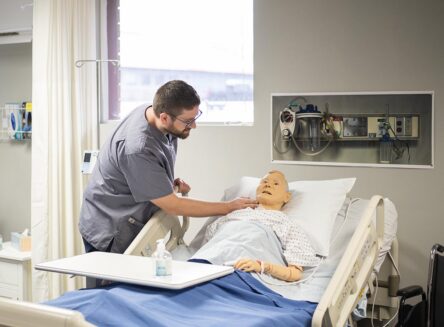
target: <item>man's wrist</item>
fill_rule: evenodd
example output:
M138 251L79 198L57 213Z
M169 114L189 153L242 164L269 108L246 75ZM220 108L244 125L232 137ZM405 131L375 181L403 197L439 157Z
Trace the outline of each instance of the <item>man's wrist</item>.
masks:
M233 201L228 201L224 203L224 211L223 215L226 215L230 213L234 210L234 206L232 202Z

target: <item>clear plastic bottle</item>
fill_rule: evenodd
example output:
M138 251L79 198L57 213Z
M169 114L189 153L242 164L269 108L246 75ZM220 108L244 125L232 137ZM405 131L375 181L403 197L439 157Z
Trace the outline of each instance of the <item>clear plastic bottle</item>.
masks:
M172 265L172 256L165 248L165 244L164 239L160 239L156 241L157 245L156 251L153 253L153 257L155 260L155 275L158 276L167 276L171 275L172 271L171 267Z
M392 144L390 138L389 134L384 134L380 141L379 158L379 162L387 164L391 163Z

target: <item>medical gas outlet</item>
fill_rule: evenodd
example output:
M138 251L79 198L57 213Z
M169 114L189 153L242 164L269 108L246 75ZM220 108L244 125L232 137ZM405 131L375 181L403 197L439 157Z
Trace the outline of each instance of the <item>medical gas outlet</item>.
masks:
M336 122L335 126L339 129L339 139L346 140L374 140L378 141L387 133L392 137L396 136L402 139L417 139L420 137L419 130L419 116L413 115L399 115L387 117L381 116L360 116L342 115L342 121Z

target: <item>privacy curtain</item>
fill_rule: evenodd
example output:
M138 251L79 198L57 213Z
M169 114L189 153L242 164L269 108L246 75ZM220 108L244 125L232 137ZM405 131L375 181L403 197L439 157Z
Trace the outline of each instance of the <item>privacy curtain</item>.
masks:
M47 261L82 254L83 246L77 227L83 189L83 178L80 171L83 150L97 148L96 77L94 64L76 68L75 61L82 59L96 59L96 37L95 0L34 0L33 29L33 131L31 201L32 261L33 265ZM83 286L83 280L79 278L69 278L65 275L32 270L33 300L39 302L55 297L66 291Z

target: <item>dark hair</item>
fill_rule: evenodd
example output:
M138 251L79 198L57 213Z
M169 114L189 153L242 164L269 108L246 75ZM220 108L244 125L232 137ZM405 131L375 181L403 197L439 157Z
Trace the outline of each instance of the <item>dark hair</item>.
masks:
M183 109L190 110L194 107L200 105L200 98L199 96L193 87L181 80L173 80L166 83L159 88L154 96L153 105L153 110L158 118L162 112L170 114L175 117L181 114Z

